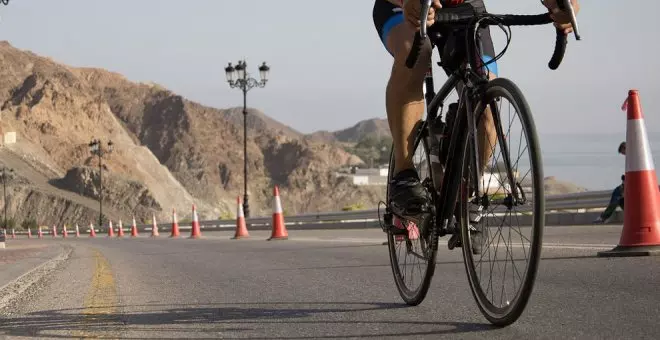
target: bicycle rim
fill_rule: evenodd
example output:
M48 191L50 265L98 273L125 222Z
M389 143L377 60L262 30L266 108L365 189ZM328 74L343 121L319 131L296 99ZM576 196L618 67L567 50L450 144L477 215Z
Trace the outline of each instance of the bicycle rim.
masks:
M388 246L392 271L396 285L401 297L409 305L418 305L423 301L427 293L434 273L437 247L433 248L430 241L435 233L427 233L432 235L425 239L419 230L423 230L414 224L408 227L408 232L403 235L393 233L392 228L387 232L388 238ZM430 159L425 138L421 138L416 148L413 161L423 183L426 179L432 183ZM388 174L387 201L389 206L389 183L394 171L394 155L392 151L391 155ZM394 215L394 220L400 219L405 227L406 221Z
M530 108L518 87L508 79L498 78L488 84L481 102L477 103L475 112L483 113L486 103L498 113L494 120L500 126L495 143L486 143L492 152L490 160L481 168L485 171L480 178L483 188L479 197L484 209L480 222L472 225L482 232L483 249L480 255L473 254L473 249L480 240L471 238L472 232L468 223L472 183L474 176L471 172L473 163L472 148L468 148L464 162L464 175L460 194L461 212L461 235L464 242L463 251L465 267L473 295L481 312L493 325L506 326L516 321L524 310L532 293L540 259L545 213L543 174L540 148ZM512 189L514 185L525 201L513 205Z

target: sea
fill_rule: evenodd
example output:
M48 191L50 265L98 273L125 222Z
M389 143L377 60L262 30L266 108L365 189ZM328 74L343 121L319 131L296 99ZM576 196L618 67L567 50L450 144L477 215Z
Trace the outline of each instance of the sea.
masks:
M626 140L625 131L621 133L596 133L590 132L583 134L553 133L539 134L545 177L553 176L560 180L569 182L589 190L605 190L612 189L621 183L620 178L625 172L625 156L617 152L619 144ZM653 159L656 169L660 158L660 132L646 132L651 149ZM660 179L656 170L656 176Z

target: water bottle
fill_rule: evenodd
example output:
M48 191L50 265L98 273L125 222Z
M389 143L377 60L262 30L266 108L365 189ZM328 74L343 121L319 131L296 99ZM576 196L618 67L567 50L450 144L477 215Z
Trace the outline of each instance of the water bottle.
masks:
M445 123L440 118L436 118L430 125L430 152L431 169L433 176L434 186L436 190L440 190L443 178L444 172L443 162L441 154L441 150L445 139Z

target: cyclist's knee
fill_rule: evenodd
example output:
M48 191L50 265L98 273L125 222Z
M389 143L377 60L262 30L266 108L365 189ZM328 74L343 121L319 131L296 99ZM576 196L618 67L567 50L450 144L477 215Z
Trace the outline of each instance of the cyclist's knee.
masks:
M422 47L415 67L411 69L405 68L405 62L413 45L415 31L406 24L405 23L401 23L391 29L387 38L387 47L394 58L395 67L399 67L413 74L425 73L428 68L428 64L430 60L432 51L430 43L429 44L428 39Z

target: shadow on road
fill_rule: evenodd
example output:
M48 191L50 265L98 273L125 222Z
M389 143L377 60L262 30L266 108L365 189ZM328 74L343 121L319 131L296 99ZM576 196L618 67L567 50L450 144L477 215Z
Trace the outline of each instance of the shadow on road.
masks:
M230 340L234 336L243 339L267 338L272 339L304 339L321 338L328 339L354 337L367 338L378 338L386 336L400 336L456 334L497 329L489 324L479 323L406 321L387 319L376 321L377 317L361 320L365 316L357 314L339 317L331 313L360 313L405 308L404 304L384 303L331 302L326 303L286 302L267 303L235 303L200 305L185 304L181 305L158 304L110 306L98 307L104 309L127 310L123 312L101 314L88 309L66 309L42 311L16 317L0 319L0 333L9 336L24 336L58 338L70 338L72 333L75 337L116 338L122 333L130 333L119 337L123 339L143 339L153 333L152 338L163 338L163 333L186 334L198 338L206 333L211 338L221 337ZM280 330L287 328L287 336L267 336L271 329ZM342 326L349 331L340 331L341 335L325 335ZM299 330L304 326L311 327L302 332L306 336L294 336L294 330ZM240 336L240 332L250 332Z

